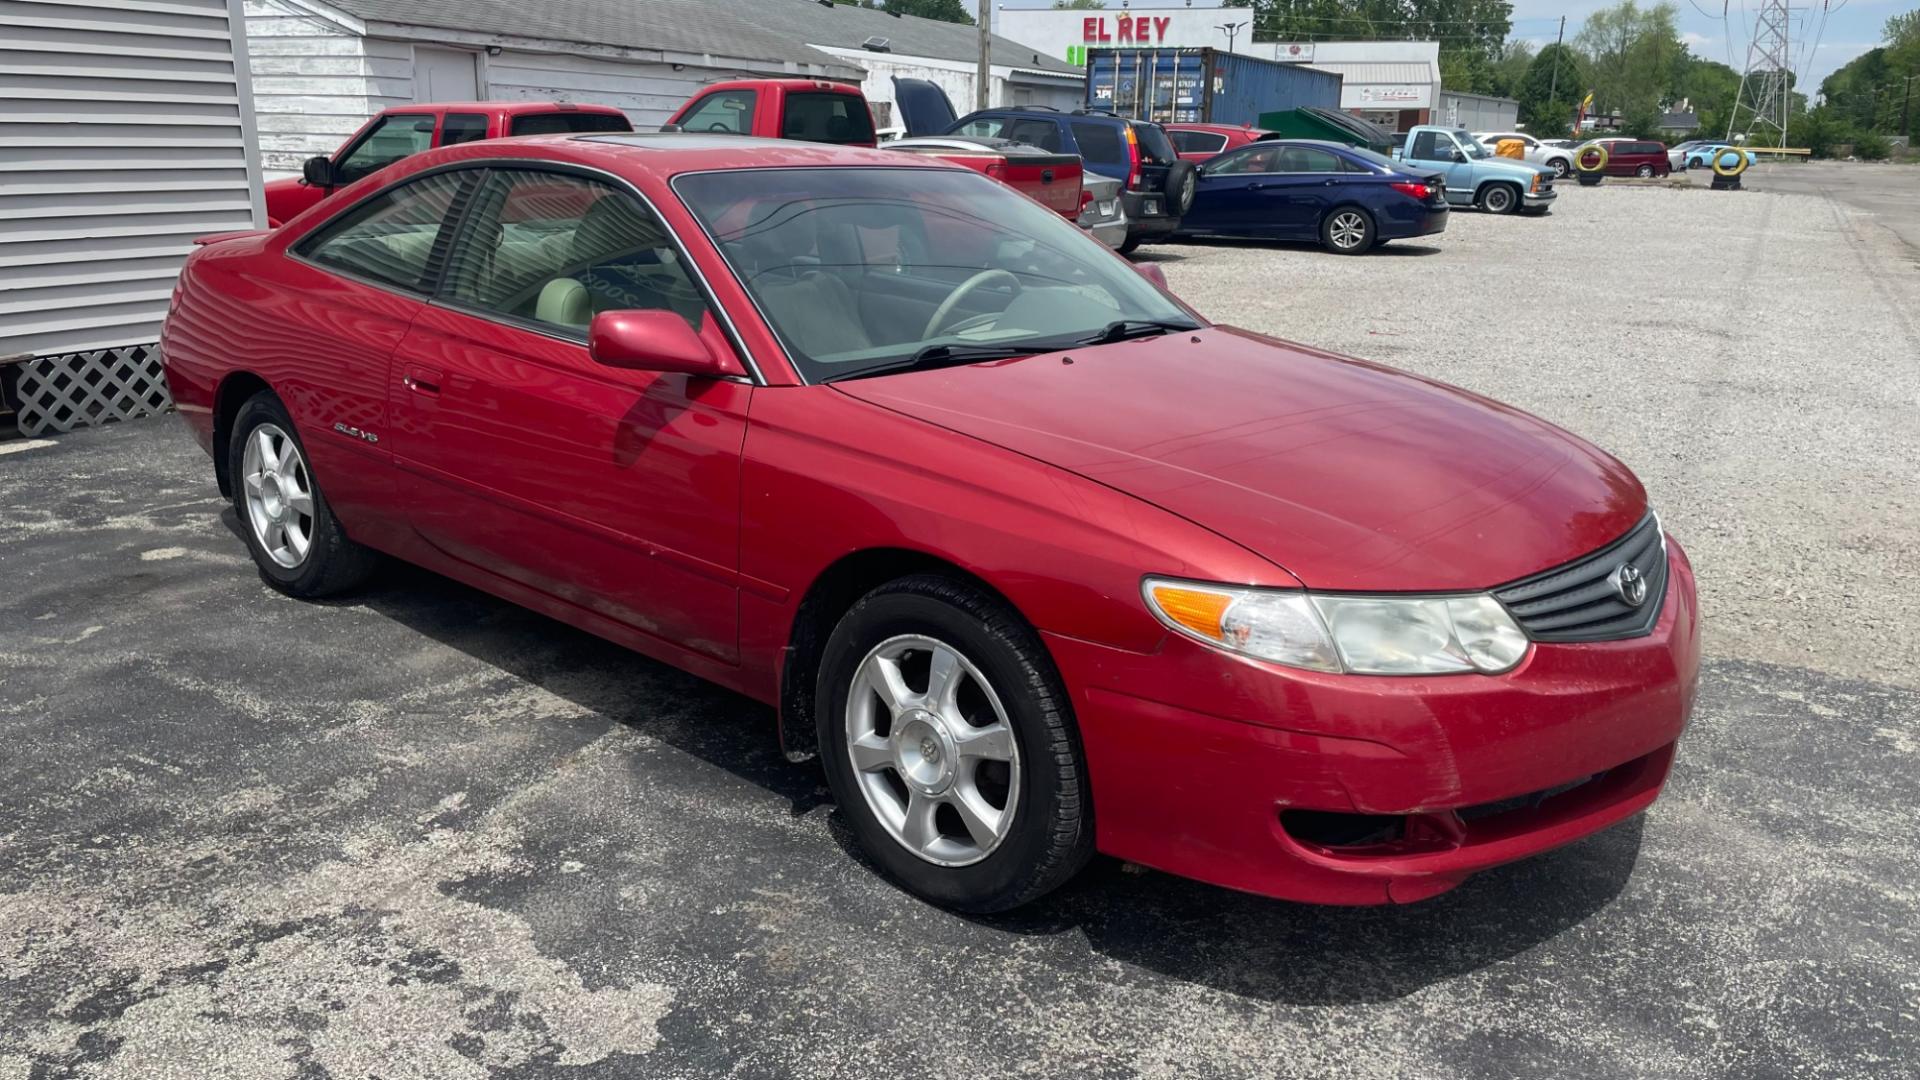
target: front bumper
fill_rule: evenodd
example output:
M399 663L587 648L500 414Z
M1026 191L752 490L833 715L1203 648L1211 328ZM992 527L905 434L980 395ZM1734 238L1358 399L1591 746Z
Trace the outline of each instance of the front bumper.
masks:
M1522 196L1522 206L1529 208L1549 206L1557 197L1557 191L1550 189L1542 191L1528 192Z
M1185 876L1276 898L1335 904L1406 902L1445 892L1473 872L1559 847L1638 813L1658 796L1692 707L1699 662L1698 612L1691 569L1678 543L1669 543L1670 578L1662 612L1650 635L1622 641L1573 645L1536 644L1521 666L1505 675L1404 678L1320 674L1236 659L1172 634L1155 654L1141 655L1050 635L1046 640L1074 697L1093 790L1097 846L1105 853ZM1351 845L1294 824L1306 818L1371 821L1390 828L1390 835Z

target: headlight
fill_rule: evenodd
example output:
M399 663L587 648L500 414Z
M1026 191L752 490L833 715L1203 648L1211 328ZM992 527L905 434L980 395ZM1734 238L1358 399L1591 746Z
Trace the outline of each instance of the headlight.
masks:
M1168 628L1229 651L1289 666L1318 671L1400 675L1478 672L1492 674L1510 670L1524 657L1529 643L1500 603L1487 595L1419 597L1317 595L1298 591L1245 588L1148 578L1142 589L1149 608Z

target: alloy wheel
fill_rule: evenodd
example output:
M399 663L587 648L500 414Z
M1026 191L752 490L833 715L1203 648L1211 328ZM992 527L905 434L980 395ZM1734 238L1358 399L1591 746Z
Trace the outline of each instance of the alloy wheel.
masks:
M1485 198L1485 206L1487 210L1497 213L1505 212L1511 206L1512 194L1503 187L1497 186L1489 190Z
M261 423L250 433L242 456L242 478L248 520L255 539L276 565L291 570L303 564L311 547L314 527L314 500L310 474L300 450L288 433L273 423Z
M1020 758L1012 725L997 693L975 664L951 645L923 635L899 635L877 644L856 667L844 717L847 750L860 792L872 813L892 839L921 859L938 866L955 867L976 863L990 855L1012 831L1020 786Z
M1637 173L1640 178L1651 178L1654 174L1654 170L1652 166L1648 165L1643 165L1638 168Z
M1335 216L1329 227L1330 238L1335 246L1343 250L1349 250L1357 246L1364 240L1366 232L1366 221L1355 211L1345 211Z

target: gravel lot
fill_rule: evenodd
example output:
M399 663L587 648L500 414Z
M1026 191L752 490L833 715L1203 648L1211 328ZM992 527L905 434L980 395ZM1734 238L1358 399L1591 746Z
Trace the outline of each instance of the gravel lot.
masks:
M1568 192L1545 221L1458 214L1443 237L1361 259L1239 245L1149 248L1183 296L1223 320L1411 368L1526 406L1592 437L1633 464L1694 558L1705 590L1710 650L1699 709L1665 799L1645 818L1406 909L1321 909L1273 903L1103 862L1057 897L1008 918L967 920L910 901L861 866L814 772L778 757L763 708L431 575L399 568L348 602L302 605L261 586L213 490L209 463L171 417L120 425L42 444L0 443L0 968L0 1078L933 1077L1903 1077L1920 1057L1920 858L1920 641L1915 641L1917 276L1911 253L1881 222L1830 197L1609 186Z

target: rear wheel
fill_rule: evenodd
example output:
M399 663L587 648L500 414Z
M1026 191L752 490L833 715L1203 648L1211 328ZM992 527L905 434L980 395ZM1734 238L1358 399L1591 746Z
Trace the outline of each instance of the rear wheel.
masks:
M1636 175L1640 178L1651 178L1656 174L1653 166L1649 164L1642 164L1636 171Z
M1092 855L1092 826L1085 768L1067 696L1037 636L1015 612L974 586L942 576L916 575L881 586L858 601L836 626L827 644L816 686L820 743L831 792L864 850L884 872L909 890L937 904L970 912L1004 911L1035 899L1069 880Z
M1142 242L1141 238L1130 233L1116 250L1123 255L1128 255L1138 249Z
M314 477L292 421L281 401L267 391L248 399L236 416L228 449L233 501L250 552L267 584L296 597L320 597L352 589L363 582L379 562L377 553L350 540L340 527Z
M1375 229L1372 219L1365 211L1357 207L1337 207L1323 222L1321 229L1322 245L1334 253L1346 255L1355 255L1363 253L1373 246Z
M1491 184L1481 194L1480 201L1483 209L1491 213L1500 214L1512 213L1518 207L1520 200L1518 189L1509 184Z

